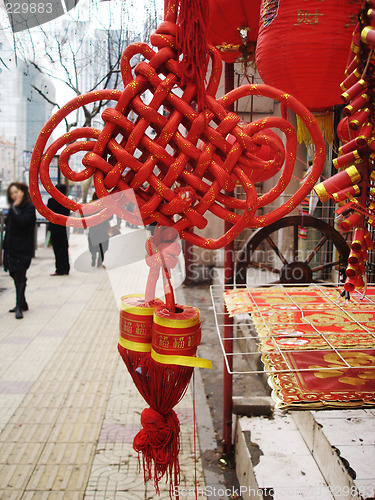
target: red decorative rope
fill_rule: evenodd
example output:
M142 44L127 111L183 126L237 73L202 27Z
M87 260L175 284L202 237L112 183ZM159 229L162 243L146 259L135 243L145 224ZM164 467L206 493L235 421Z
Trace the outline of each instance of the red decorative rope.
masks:
M185 86L189 84L195 84L197 91L197 100L198 110L201 111L207 106L204 84L207 71L209 47L207 37L207 24L209 16L208 0L180 0L180 6L178 18L177 44L178 50L183 56L183 68L181 84Z
M170 270L176 266L178 261L178 256L181 252L181 246L178 239L178 232L172 228L166 228L157 226L154 235L146 241L146 263L150 268L145 294L145 300L149 302L155 299L155 289L161 268L162 272L166 305L169 311L175 312L175 302L173 289L171 283Z

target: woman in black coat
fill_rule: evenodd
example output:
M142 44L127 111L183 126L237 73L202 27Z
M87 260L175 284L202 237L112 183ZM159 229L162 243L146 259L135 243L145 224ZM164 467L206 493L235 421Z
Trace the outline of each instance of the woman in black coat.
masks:
M25 298L26 279L26 273L31 263L32 258L34 255L34 238L36 218L34 205L32 204L28 188L26 184L18 182L14 182L7 188L7 196L10 207L5 222L4 255L4 269L9 272L14 281L16 290L16 306L8 312L15 312L15 318L20 319L24 317L22 311L28 310L28 305Z

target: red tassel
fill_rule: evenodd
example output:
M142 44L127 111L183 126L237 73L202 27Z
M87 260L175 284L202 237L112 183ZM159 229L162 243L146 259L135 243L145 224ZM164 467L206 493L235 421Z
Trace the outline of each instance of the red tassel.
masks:
M175 411L171 409L167 414L163 415L151 408L142 410L141 419L142 428L135 437L133 443L133 447L135 451L142 454L143 466L146 481L153 477L156 493L160 494L160 492L158 484L163 475L167 473L170 483L170 496L175 486L179 485L180 479L179 455L180 445L180 440L179 436L180 428L179 421Z
M181 85L185 86L190 83L196 86L198 111L202 111L206 106L206 94L205 83L208 61L208 53L207 26L209 9L207 0L180 0L180 8L178 18L178 27L176 41L179 52L183 57L184 66Z

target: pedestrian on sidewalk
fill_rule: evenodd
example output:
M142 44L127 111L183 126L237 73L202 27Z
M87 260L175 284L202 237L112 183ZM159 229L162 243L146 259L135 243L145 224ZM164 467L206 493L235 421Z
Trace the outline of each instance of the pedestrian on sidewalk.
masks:
M96 267L94 266L105 268L105 265L103 264L105 252L108 250L109 242L109 238L110 226L109 219L103 222L89 228L88 235L88 244L92 259L91 263L92 267ZM91 201L93 202L99 199L95 191Z
M51 240L55 258L55 272L51 274L51 276L64 275L68 275L70 270L69 255L68 249L69 247L67 227L49 222L48 229L51 234ZM69 216L71 211L53 198L50 198L47 203L47 207L55 213ZM55 186L65 197L67 193L67 185L60 183Z
M23 311L28 311L28 305L25 298L26 279L26 273L31 263L34 253L35 238L34 240L36 218L34 205L31 200L27 184L19 182L12 182L7 189L7 198L10 206L8 214L5 221L4 256L3 262L5 271L9 271L10 276L13 278L16 290L16 306L8 312L15 313L16 319L23 319Z

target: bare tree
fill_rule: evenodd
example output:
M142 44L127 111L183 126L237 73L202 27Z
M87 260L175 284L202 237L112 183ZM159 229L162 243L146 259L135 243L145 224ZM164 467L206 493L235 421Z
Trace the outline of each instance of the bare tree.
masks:
M141 39L141 35L130 21L131 14L126 2L114 2L96 3L91 0L85 4L82 0L81 11L76 11L52 22L23 32L14 34L13 39L18 60L25 74L29 72L30 94L35 93L51 105L59 108L72 98L97 89L123 89L120 71L120 62L123 51L128 44ZM72 128L96 126L102 111L111 103L102 100L83 106L65 118L65 131L69 132ZM42 82L46 78L36 79L30 76L38 73L55 83L56 91L54 96ZM85 202L90 183L88 181L82 188ZM79 170L80 166L79 156L73 160Z
M49 102L59 107L67 97L77 96L96 89L115 88L121 88L120 62L122 53L126 45L138 37L128 29L128 12L123 8L125 1L114 15L117 16L116 23L110 18L105 25L101 23L96 12L85 19L69 19L68 15L63 19L55 21L53 28L49 27L48 31L42 26L21 34L17 38L17 47L18 57L22 57L26 64L55 81L60 89L66 89L59 92L57 97L62 96L61 101L51 102L49 97L42 88L32 88ZM67 131L76 126L91 126L94 119L108 103L103 100L84 107L72 117L65 121Z
M38 72L55 82L56 90L56 97L50 95L42 85L31 83L32 90L50 104L59 108L72 98L97 89L123 89L120 69L121 54L129 43L143 39L148 42L150 33L155 30L158 22L157 16L163 0L144 0L144 8L142 8L142 0L137 0L136 4L129 2L100 2L100 0L80 0L78 6L64 16L52 22L12 35L17 58L26 64L26 71ZM95 126L104 108L109 105L108 101L98 101L72 112L65 120L65 130L69 131L75 127ZM135 57L131 64L135 65L140 60ZM83 191L87 191L87 185Z
M158 17L161 17L160 1L154 0L149 0L145 8L145 21L143 27L143 40L147 43L149 42L150 36L156 29L159 21Z
M59 89L66 88L65 92L57 92L56 102L51 101L43 88L33 88L41 96L58 108L65 102L65 95L76 96L97 89L122 88L120 69L120 62L123 51L130 42L143 40L149 42L150 34L156 29L162 10L163 0L139 0L135 3L93 0L81 0L76 8L53 22L13 35L16 54L28 65L55 81ZM65 121L66 131L76 126L90 126L95 118L109 103L101 101L85 107L74 116ZM58 99L62 93L64 98Z

